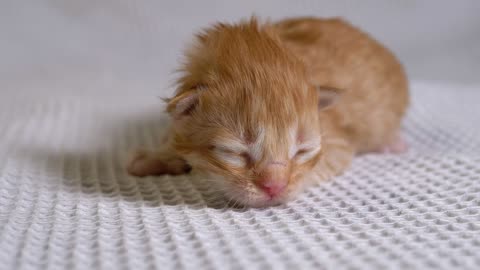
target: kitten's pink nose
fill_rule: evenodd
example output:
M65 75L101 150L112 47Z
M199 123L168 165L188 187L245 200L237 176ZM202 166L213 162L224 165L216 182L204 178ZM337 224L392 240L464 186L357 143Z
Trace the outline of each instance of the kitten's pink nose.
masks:
M261 189L272 198L278 195L284 191L287 185L286 181L285 181L266 180L258 183L258 187Z
M281 194L286 189L288 182L287 173L286 175L287 170L287 166L286 162L278 161L272 161L265 166L259 176L255 184L272 199L273 198Z

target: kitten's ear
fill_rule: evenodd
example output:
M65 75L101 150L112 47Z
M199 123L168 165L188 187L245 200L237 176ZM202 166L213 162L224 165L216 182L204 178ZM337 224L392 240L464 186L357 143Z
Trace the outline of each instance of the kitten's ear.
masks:
M199 102L199 89L195 87L190 90L180 94L170 99L166 99L167 105L167 111L173 118L178 119L187 116L191 115L197 106Z
M339 99L340 99L344 92L344 90L328 86L317 86L314 88L316 88L318 95L319 99L318 100L318 106L319 110L323 110L328 108L337 103Z

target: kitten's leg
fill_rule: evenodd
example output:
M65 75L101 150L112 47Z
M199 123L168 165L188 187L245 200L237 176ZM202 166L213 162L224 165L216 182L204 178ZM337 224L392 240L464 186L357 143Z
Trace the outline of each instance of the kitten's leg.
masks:
M172 132L167 132L163 138L162 141L163 148L159 151L137 151L130 160L127 169L128 173L135 176L161 175L167 174L172 175L178 175L188 173L191 169L184 159L174 153L174 151L170 148L172 136Z
M162 175L166 174L173 175L178 175L188 173L192 168L180 157L170 153L166 151L152 152L146 151L138 151L133 157L130 161L127 169L128 173L132 175L141 177L151 175Z

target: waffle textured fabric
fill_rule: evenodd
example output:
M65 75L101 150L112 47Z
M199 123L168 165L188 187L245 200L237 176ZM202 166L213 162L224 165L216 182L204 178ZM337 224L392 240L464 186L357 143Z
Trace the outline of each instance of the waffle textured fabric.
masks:
M415 83L412 88L413 102L404 126L404 135L410 144L410 151L404 155L368 155L356 158L352 166L344 175L312 187L288 204L264 209L250 209L229 205L215 189L190 176L133 178L127 175L124 169L129 150L141 147L154 148L165 129L166 118L159 98L149 96L75 96L3 95L0 104L0 269L480 269L480 106L480 89L475 87L444 86L426 83Z

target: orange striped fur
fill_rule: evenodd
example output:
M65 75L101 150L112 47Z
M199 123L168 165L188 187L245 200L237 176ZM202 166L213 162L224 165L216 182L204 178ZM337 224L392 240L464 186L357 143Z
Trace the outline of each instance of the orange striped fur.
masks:
M167 110L172 117L172 126L164 148L154 154L138 156L130 163L129 171L135 175L178 173L190 165L196 171L207 174L217 188L234 200L252 206L262 206L280 203L294 197L306 184L329 178L345 170L354 154L375 151L394 142L399 131L401 121L408 104L407 80L402 67L390 51L361 31L340 19L300 18L262 24L254 18L234 25L216 24L197 35L194 45L188 50L176 93L167 103ZM287 181L287 188L276 197L267 196L259 187L259 182L266 181Z

